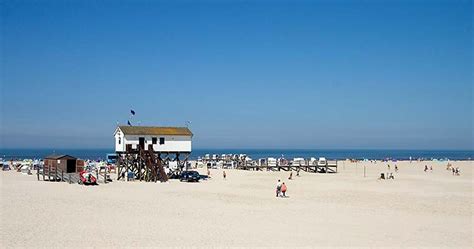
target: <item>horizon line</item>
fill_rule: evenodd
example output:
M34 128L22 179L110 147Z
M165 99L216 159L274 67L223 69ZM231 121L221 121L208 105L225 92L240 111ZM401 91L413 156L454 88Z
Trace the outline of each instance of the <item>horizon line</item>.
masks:
M405 150L412 151L473 151L474 153L474 148L459 148L455 149L439 148L434 149L432 148L429 149L425 148L216 148L209 147L205 148L195 148L192 150L234 150L232 151L241 150L281 150L298 151L331 150L382 150L380 151L386 150L401 151ZM0 148L0 152L2 150L109 150L113 151L113 148L98 147L94 148L83 148L79 147L75 148L36 148L32 147L26 148L16 148L13 147L9 148Z

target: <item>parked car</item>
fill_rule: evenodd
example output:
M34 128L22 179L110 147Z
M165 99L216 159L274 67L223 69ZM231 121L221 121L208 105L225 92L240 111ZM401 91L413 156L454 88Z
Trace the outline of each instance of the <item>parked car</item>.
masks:
M179 179L181 180L179 181L194 182L198 182L200 179L200 174L196 171L183 171L180 175Z

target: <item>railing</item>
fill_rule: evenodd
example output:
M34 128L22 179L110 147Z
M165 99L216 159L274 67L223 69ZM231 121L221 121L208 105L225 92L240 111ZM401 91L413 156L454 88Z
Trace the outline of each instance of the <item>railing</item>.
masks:
M51 165L48 166L44 165L40 174L40 170L38 167L37 172L37 178L38 182L40 179L40 175L42 175L43 181L46 181L46 177L48 181L53 181L68 182L69 184L76 183L80 180L80 179L77 173L67 173L57 167L51 167Z

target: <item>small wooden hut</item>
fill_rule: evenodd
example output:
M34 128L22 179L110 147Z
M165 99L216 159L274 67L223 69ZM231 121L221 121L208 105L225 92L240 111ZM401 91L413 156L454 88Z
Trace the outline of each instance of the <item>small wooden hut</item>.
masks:
M80 171L83 169L84 163L82 160L78 160L77 158L67 155L51 155L44 158L44 167L50 169L55 172L57 168L65 173L75 173Z

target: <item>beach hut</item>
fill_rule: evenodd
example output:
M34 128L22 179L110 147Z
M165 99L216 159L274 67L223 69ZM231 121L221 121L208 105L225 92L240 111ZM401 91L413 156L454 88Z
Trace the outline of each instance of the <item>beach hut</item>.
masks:
M51 155L44 158L44 167L53 170L51 171L56 171L57 168L65 173L73 173L78 172L78 168L80 171L80 167L78 167L78 164L81 165L81 161L74 157L69 155Z

